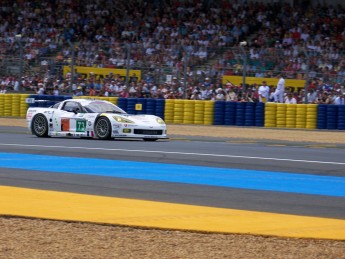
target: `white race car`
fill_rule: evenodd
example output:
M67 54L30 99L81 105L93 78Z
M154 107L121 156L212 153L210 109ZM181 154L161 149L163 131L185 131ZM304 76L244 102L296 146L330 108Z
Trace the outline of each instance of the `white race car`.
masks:
M38 137L85 137L102 139L121 138L131 138L142 139L146 141L155 141L159 139L167 139L167 135L166 124L161 118L154 115L132 115L128 114L123 110L117 106L107 101L102 100L82 99L69 99L58 103L48 108L38 107L32 107L28 109L26 117L28 127L30 131Z

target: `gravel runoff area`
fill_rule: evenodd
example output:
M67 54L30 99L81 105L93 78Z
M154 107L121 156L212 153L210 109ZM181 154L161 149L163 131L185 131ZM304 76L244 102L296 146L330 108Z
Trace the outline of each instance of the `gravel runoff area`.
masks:
M220 234L137 228L122 226L114 226L75 222L54 221L50 220L0 216L0 252L1 258L50 258L100 258L104 259L109 258L195 258L199 259L222 258L268 258L304 258L345 259L345 241L285 238L261 236L230 234ZM339 132L292 130L264 129L256 129L229 127L168 125L169 134L180 135L207 136L211 131L213 136L257 140L277 140L306 142L345 144L345 133ZM25 120L0 118L0 126L25 126Z

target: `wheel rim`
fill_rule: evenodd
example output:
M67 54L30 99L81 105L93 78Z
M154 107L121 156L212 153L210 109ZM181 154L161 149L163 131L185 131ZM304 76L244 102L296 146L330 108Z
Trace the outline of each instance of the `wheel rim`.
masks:
M104 138L102 137L107 137L108 133L109 133L109 129L107 121L103 119L101 119L97 122L96 131L97 129L97 134L98 136Z
M44 135L47 129L46 121L45 121L44 117L40 116L39 116L35 118L34 125L34 129L36 133L40 135Z

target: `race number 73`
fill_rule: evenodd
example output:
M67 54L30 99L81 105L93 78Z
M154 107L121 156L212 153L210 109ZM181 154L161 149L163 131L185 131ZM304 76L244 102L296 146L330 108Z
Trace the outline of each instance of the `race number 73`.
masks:
M76 123L76 131L79 132L85 132L86 126L86 121L84 120L77 120Z

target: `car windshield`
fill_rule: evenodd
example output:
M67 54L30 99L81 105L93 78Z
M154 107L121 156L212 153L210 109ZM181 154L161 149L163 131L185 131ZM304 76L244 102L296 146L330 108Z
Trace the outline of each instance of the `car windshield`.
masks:
M88 112L95 113L116 113L125 114L127 113L120 108L113 104L109 102L101 101L93 101L95 102L90 102L89 104L84 106L84 107Z

